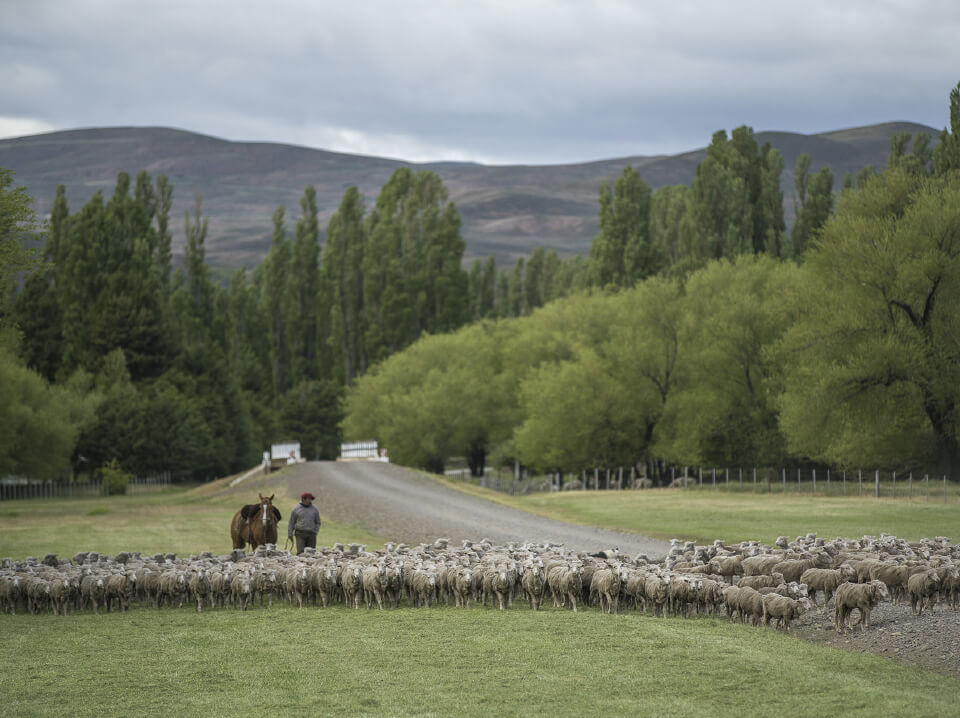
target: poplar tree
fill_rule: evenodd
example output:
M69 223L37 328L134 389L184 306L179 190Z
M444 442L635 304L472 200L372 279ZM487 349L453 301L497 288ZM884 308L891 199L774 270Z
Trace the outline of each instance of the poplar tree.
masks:
M300 201L301 213L295 226L295 235L289 271L289 289L291 293L290 332L292 383L318 378L317 348L318 311L317 302L319 286L319 227L317 214L316 189L308 184Z

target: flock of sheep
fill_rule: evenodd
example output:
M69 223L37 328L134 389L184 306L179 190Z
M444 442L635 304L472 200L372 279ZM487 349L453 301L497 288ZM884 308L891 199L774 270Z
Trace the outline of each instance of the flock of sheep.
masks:
M960 594L960 547L941 537L909 543L890 535L825 541L811 534L789 541L783 536L772 546L751 541L729 546L718 540L707 546L674 540L664 560L628 556L615 549L594 554L576 553L555 544L494 544L486 539L454 547L445 539L415 547L391 544L372 552L357 544L312 550L299 557L267 544L248 554L238 549L223 557L206 553L188 558L159 554L148 557L126 551L112 557L85 551L65 560L50 554L43 558L0 562L0 611L65 614L71 611L126 611L132 601L158 608L194 604L196 609L233 607L242 610L280 600L298 605L342 603L354 607L397 608L404 599L410 606L427 607L440 603L468 607L474 602L506 610L520 597L536 611L545 599L574 611L590 605L612 614L626 606L659 616L726 615L731 620L789 628L793 620L814 606L823 612L833 598L835 630L845 632L855 608L863 631L870 626L870 611L882 600L909 601L915 614L945 605L957 611Z

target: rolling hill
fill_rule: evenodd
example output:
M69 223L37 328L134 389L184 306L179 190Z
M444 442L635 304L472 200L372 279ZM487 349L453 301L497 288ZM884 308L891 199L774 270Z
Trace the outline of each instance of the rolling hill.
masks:
M109 197L119 172L166 174L174 185L173 225L175 254L182 252L184 214L193 207L195 193L200 193L210 225L206 246L208 263L217 268L254 267L269 249L272 228L271 215L278 204L286 207L288 229L292 232L304 187L312 183L316 188L322 228L338 206L348 186L357 185L370 206L389 177L399 166L430 170L440 175L461 213L467 249L465 260L492 255L503 265L539 246L556 249L561 255L585 254L597 229L597 193L600 183L614 181L629 164L653 187L690 183L705 152L703 148L672 156L636 156L578 164L537 166L490 166L457 162L417 163L339 153L278 143L236 142L171 128L116 127L71 130L0 140L0 166L14 170L16 184L26 186L40 213L48 213L57 184L65 184L71 211L77 211L99 188ZM801 152L811 155L813 171L829 165L839 183L847 171L855 173L866 165L885 166L891 136L901 132L938 134L933 128L905 121L810 135L782 132L756 132L758 144L768 142L784 155L784 203L788 221L792 215L793 169Z

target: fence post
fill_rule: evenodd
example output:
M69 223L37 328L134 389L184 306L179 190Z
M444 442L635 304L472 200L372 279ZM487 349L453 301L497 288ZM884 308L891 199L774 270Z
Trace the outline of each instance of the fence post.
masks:
M862 496L862 471L858 469L858 496Z
M783 493L786 493L786 471L783 467L782 471Z
M925 476L925 501L929 501L929 476L927 473Z
M729 468L725 466L725 485L729 487Z
M842 484L843 494L845 497L846 493L846 474L845 469L842 474Z
M909 499L912 499L912 472L910 472L908 482L908 495Z
M700 487L702 487L702 466L698 468L698 482Z
M875 497L879 499L879 470L875 470Z
M801 478L801 469L802 468L798 467L797 473L797 477L798 495L801 491L801 484L800 486Z
M946 475L943 475L943 495L944 503L947 503L947 479Z
M816 495L816 471L815 467L812 471L812 478L813 494Z
M716 488L716 467L712 467L712 482L713 488Z
M756 489L757 477L756 471L756 467L754 467L753 470L753 482L754 490Z
M896 471L892 472L892 498L896 498Z

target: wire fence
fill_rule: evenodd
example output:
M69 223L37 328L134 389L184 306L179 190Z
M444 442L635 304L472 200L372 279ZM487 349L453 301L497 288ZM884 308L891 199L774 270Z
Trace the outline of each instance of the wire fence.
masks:
M6 501L28 499L55 499L109 496L109 487L101 480L77 481L41 480L18 477L7 477L0 480L0 501ZM146 477L137 477L129 480L125 493L148 493L169 488L172 484L170 471Z
M571 473L556 472L532 476L514 469L487 472L481 477L473 477L468 469L446 471L447 477L512 495L575 490L632 490L657 488L711 490L735 492L772 493L832 497L869 497L949 503L960 503L960 486L945 476L926 473L871 470L835 470L819 468L765 468L667 467L656 480L643 476L629 468L616 467Z

